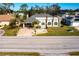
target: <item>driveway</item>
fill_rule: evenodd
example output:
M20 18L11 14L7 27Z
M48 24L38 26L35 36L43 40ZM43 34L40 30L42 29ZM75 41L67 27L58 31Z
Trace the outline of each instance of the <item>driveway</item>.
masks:
M32 36L33 32L32 34L32 29L30 28L22 28L18 31L17 36Z

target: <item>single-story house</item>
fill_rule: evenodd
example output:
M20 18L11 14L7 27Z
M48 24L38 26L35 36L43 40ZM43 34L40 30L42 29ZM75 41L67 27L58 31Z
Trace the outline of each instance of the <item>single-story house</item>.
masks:
M5 25L9 25L10 20L13 18L12 15L0 15L0 27L3 27Z
M39 25L41 28L52 27L57 27L61 26L61 22L62 18L58 16L53 16L48 14L40 13L42 14L37 14L33 15L26 20L26 24L32 24L32 22L37 21L39 21Z

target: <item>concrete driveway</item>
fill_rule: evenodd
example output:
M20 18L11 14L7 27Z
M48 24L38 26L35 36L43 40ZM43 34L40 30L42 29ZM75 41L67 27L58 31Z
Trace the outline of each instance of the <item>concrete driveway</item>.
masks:
M18 31L17 36L32 36L33 33L31 32L33 32L31 28L22 28Z

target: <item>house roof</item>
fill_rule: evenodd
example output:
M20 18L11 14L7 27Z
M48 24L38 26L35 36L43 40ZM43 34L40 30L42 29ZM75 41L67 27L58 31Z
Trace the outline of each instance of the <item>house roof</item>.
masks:
M12 15L0 15L0 21L9 21L14 17Z
M47 17L45 16L49 17L53 17L51 15L42 13L41 14L37 14L33 15L26 20L27 23L30 23L36 20L35 17Z
M42 14L36 14L32 16L35 17L47 17L45 16L49 17L53 17L51 15L44 13L40 13Z

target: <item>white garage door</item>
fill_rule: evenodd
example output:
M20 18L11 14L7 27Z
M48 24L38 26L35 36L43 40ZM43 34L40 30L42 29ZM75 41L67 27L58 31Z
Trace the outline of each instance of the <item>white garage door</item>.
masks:
M79 26L79 22L74 22L73 21L72 26Z

